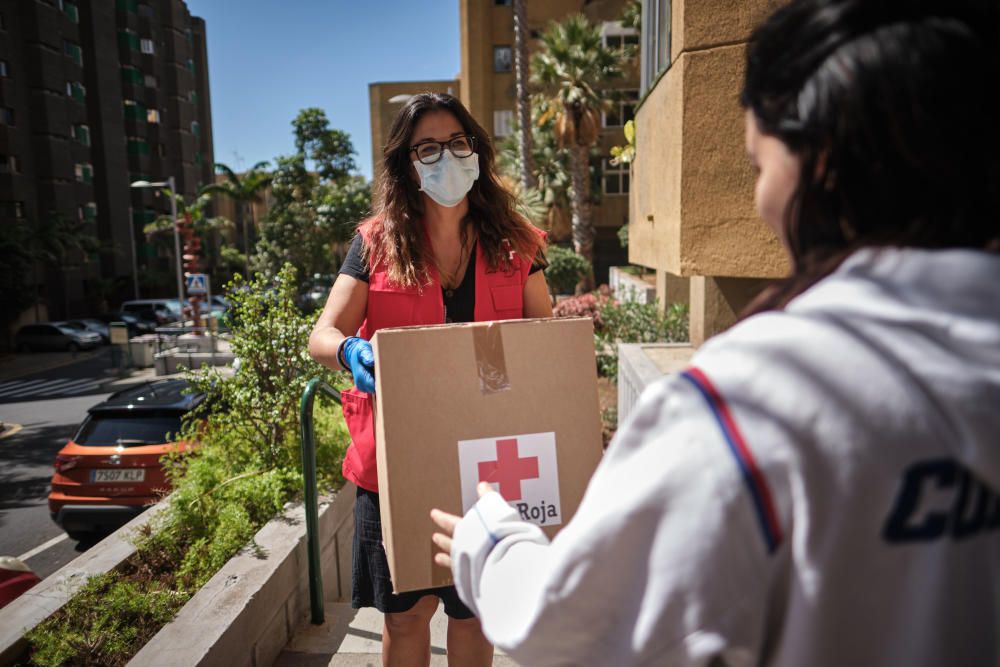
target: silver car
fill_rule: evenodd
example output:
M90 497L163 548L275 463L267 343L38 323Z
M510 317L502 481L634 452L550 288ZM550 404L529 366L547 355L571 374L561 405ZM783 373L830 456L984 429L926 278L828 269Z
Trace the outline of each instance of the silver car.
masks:
M101 337L98 333L72 328L62 321L27 325L20 328L15 337L15 346L18 352L49 351L76 351L98 347L101 343Z

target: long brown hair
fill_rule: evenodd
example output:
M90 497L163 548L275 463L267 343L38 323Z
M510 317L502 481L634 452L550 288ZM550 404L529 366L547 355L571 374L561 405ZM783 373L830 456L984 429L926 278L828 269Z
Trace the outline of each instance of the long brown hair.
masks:
M777 11L752 35L747 52L747 71L741 101L753 113L762 132L783 141L801 160L799 184L786 213L786 234L793 261L793 275L767 289L746 310L743 316L784 307L789 301L835 270L856 249L867 246L997 250L1000 234L1000 132L993 112L1000 106L997 11L996 0L884 0L795 0Z
M516 199L501 183L495 169L495 150L488 134L456 97L447 94L423 93L412 96L395 118L383 151L375 204L374 228L365 250L369 266L382 261L392 282L411 287L428 283L428 263L430 251L420 224L424 213L424 206L418 183L413 179L410 148L414 130L421 117L431 111L443 110L452 114L466 133L474 138L474 147L479 159L479 175L468 195L469 210L463 221L463 238L471 225L491 270L510 270L513 251L526 260L544 264L544 242L539 232L522 216L516 212Z

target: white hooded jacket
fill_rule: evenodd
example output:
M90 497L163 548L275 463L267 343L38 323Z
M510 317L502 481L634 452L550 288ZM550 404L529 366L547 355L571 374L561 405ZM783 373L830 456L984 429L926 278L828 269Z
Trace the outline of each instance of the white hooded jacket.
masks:
M710 665L841 666L998 665L1000 657L1000 256L977 251L886 250L862 250L782 311L752 317L707 343L694 357L691 369L649 387L609 448L574 518L550 544L534 525L521 522L498 494L485 495L457 526L452 552L459 595L481 618L486 636L524 665Z

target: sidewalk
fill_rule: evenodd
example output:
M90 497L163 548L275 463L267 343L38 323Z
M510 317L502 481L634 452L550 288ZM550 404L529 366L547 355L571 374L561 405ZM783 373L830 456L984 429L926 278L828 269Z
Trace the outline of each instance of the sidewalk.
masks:
M273 667L382 667L381 654L382 614L373 608L357 610L351 609L350 604L326 602L325 607L326 623L320 626L311 625L308 621L298 628L297 632L275 662ZM431 623L431 667L443 667L447 665L446 648L447 619L442 606L440 605ZM492 665L498 667L514 667L518 664L498 650Z
M68 352L33 353L6 354L0 355L0 381L6 381L16 379L23 376L43 372L87 360L100 355L101 347L93 350L74 353Z

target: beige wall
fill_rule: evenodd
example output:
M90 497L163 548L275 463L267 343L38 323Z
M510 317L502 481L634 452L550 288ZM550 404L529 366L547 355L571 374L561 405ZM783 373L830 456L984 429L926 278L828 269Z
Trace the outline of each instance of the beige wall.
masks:
M389 100L398 95L412 95L424 92L447 93L460 97L460 86L457 80L430 81L380 82L369 84L370 121L372 149L373 177L377 174L384 146L387 140L393 121L405 102L390 102Z
M658 270L660 300L681 300L680 278L688 278L692 342L697 344L733 323L741 310L770 279L787 274L789 264L779 241L755 214L752 196L754 179L745 155L743 110L739 107L738 97L744 74L746 41L752 29L779 3L771 0L674 0L672 8L671 66L646 95L637 113L637 156L632 168L633 185L630 197L630 261Z

